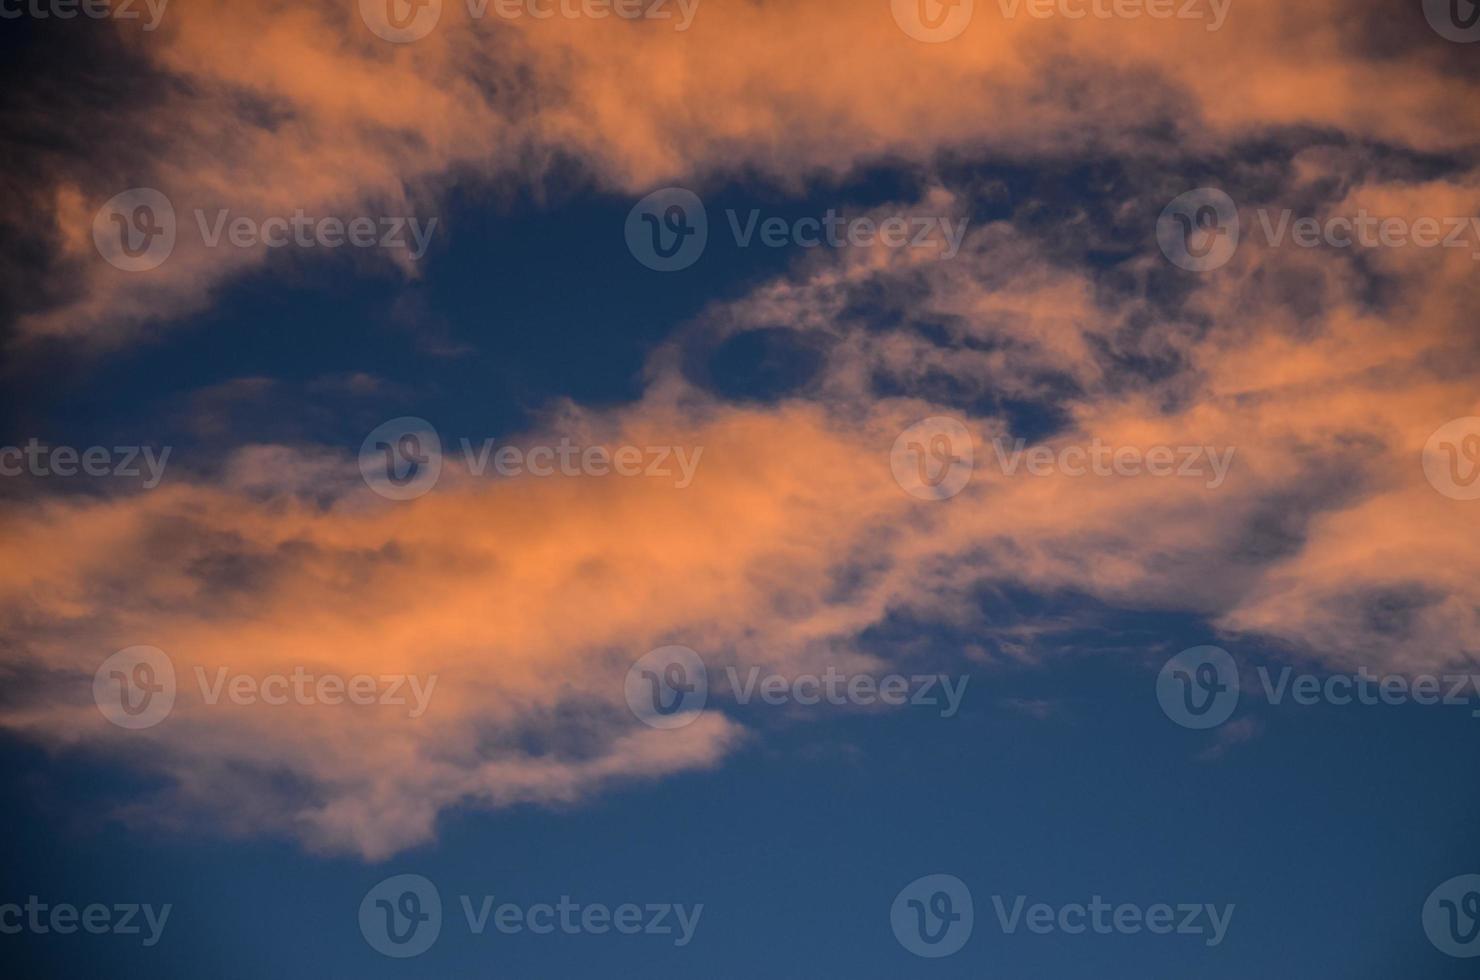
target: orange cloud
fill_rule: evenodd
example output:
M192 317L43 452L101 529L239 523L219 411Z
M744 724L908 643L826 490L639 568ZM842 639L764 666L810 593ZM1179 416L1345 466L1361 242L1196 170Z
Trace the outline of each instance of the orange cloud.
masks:
M288 833L315 847L381 857L434 835L436 814L450 806L569 801L616 782L718 764L743 733L720 712L673 733L644 730L622 704L622 674L640 652L671 642L700 649L712 666L764 664L791 671L878 667L857 645L862 632L893 614L985 631L969 596L984 584L1093 596L1126 607L1189 610L1326 660L1409 670L1468 662L1480 586L1462 507L1425 483L1418 453L1436 424L1474 408L1469 374L1445 369L1475 355L1463 332L1464 269L1440 254L1409 270L1393 307L1412 302L1421 319L1388 322L1358 302L1361 282L1345 253L1245 249L1225 273L1202 278L1184 307L1225 310L1211 330L1195 329L1160 307L1097 288L1090 273L1048 263L1033 240L1002 223L972 230L956 260L932 262L882 248L812 256L796 273L712 314L692 329L729 334L782 322L829 335L821 374L775 407L734 408L695 388L681 373L683 336L655 356L644 401L608 414L567 407L527 440L703 447L702 465L688 488L637 478L477 479L453 462L432 494L393 506L369 493L347 459L279 446L241 449L216 481L171 482L134 496L13 503L0 558L0 613L12 671L54 679L5 710L0 723L45 742L123 754L166 776L172 789L153 815L209 810L232 829ZM1004 459L1016 451L1005 420L908 394L879 399L869 379L890 378L908 390L939 376L1032 398L1031 378L1073 378L1065 425L1043 445L1234 449L1219 479L1031 472ZM437 675L435 693L420 718L378 707L205 704L191 678L225 669L258 677L289 672ZM153 729L128 733L108 725L87 699L91 675L106 654L137 643L165 649L185 679L174 715ZM907 424L942 412L964 417L976 443L976 473L960 497L933 504L910 498L890 476L889 446ZM883 330L849 321L852 291L910 296L910 322ZM1280 289L1254 288L1259 279L1290 272L1323 284L1321 312L1295 323ZM1175 354L1180 368L1159 378L1118 371L1115 351ZM1052 633L1016 635L1017 656L1045 657ZM953 326L944 345L909 328L943 318Z
M1436 493L1420 465L1426 440L1439 425L1475 411L1474 260L1457 250L1298 248L1249 240L1218 273L1169 277L1149 225L1169 194L1157 157L1225 152L1238 141L1305 126L1338 134L1290 165L1229 163L1247 187L1280 186L1244 208L1321 198L1322 215L1359 208L1411 217L1474 214L1476 180L1376 176L1361 141L1458 158L1474 131L1449 109L1473 83L1420 39L1377 50L1382 15L1343 16L1335 4L1238 3L1216 33L1182 25L995 18L988 3L957 42L923 45L898 30L886 5L709 3L688 31L616 22L467 22L455 3L422 41L396 47L368 32L351 4L197 4L180 10L139 51L179 85L135 115L157 143L146 173L181 209L229 207L244 214L436 213L441 188L463 178L534 186L554 160L576 160L597 187L628 193L665 181L717 182L748 172L788 187L884 158L915 166L951 149L1035 160L1115 153L1128 172L1110 217L1144 233L1108 232L1081 213L1047 224L1026 209L972 229L951 262L883 248L812 252L785 275L709 312L654 357L641 403L601 413L566 406L526 439L704 447L699 477L686 489L629 477L480 480L452 465L433 494L392 506L367 491L350 461L332 451L267 445L239 449L216 478L196 477L127 497L22 499L4 505L8 533L0 543L0 661L23 685L0 722L43 743L117 754L166 778L152 817L205 810L239 833L266 830L375 859L433 837L438 813L457 806L570 801L619 782L717 765L745 734L719 711L675 732L648 731L625 711L621 680L634 657L664 643L687 643L718 664L877 667L859 637L892 615L991 633L971 596L993 584L1203 615L1224 631L1288 645L1312 657L1404 670L1473 663L1480 576L1467 504ZM25 321L27 332L124 343L141 322L198 309L228 276L282 256L183 240L159 270L130 275L97 261L89 232L100 187L61 181L48 202L65 268L80 276L71 301ZM1057 410L1045 448L1194 446L1236 452L1222 480L1008 471L1010 399ZM819 372L774 406L734 407L685 375L685 345L781 325L817 341ZM369 706L205 704L191 680L222 668L255 676L292 671L437 675L429 710L415 718ZM92 674L107 654L140 643L166 650L186 682L167 721L138 733L110 727L88 699ZM891 478L889 448L906 425L937 414L960 416L977 445L973 482L945 503L912 499ZM1034 660L1050 654L1051 627L1029 623L1013 636L1012 654ZM959 192L937 186L914 212L968 214ZM1085 254L1108 242L1124 257L1113 262Z
M128 180L163 190L178 211L181 237L167 263L147 273L122 273L97 260L90 233L93 214L123 186L59 178L35 219L50 224L69 298L23 320L26 335L85 335L105 344L123 343L141 325L201 309L215 284L265 262L294 260L260 246L206 248L192 215L197 208L262 219L303 209L312 216L437 215L442 187L469 178L547 191L542 176L555 160L575 161L598 187L629 194L667 181L704 184L751 172L788 187L886 158L928 163L944 150L979 151L1005 157L1066 157L1096 150L1130 157L1207 152L1287 127L1323 129L1433 152L1473 145L1475 122L1453 111L1475 80L1416 10L1394 25L1387 11L1328 1L1294 6L1274 0L1241 0L1226 8L1218 31L1210 20L1039 17L980 2L968 30L949 44L921 44L898 27L886 2L758 4L747 0L704 0L687 31L660 20L470 17L466 3L444 2L436 29L410 44L391 44L372 33L352 2L233 4L208 0L172 8L157 32L124 38L159 73L157 98L120 108L141 161ZM400 250L375 251L413 276L417 266Z

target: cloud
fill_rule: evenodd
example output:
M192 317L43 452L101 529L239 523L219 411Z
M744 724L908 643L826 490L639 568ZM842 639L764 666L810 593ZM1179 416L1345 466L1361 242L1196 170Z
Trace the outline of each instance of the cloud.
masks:
M677 732L647 732L624 709L621 678L636 655L671 642L701 650L713 671L731 663L790 671L863 670L919 655L907 645L864 651L867 631L893 618L970 632L983 624L976 599L983 588L1018 588L1049 599L1050 626L1064 625L1051 599L1087 596L1116 607L1201 613L1226 632L1296 646L1314 659L1414 670L1472 661L1480 576L1460 508L1425 483L1418 453L1433 426L1472 407L1462 267L1436 252L1428 260L1255 248L1181 292L1157 292L1111 271L1056 261L1057 234L1006 221L971 230L957 259L929 260L880 247L811 256L785 276L710 311L654 354L641 402L600 412L559 405L518 442L703 446L702 464L691 487L641 478L475 478L453 457L433 493L393 506L369 493L350 460L327 448L243 445L213 472L128 496L24 500L11 504L0 572L0 620L11 670L40 680L0 715L0 724L48 743L122 754L165 777L168 790L148 807L154 819L205 809L231 829L288 833L312 847L381 857L434 836L436 815L452 806L569 802L623 781L718 765L744 735L720 710ZM106 654L137 643L163 648L188 680L195 671L436 674L435 700L420 719L371 707L207 705L187 682L173 716L145 733L113 729L88 701L91 675ZM1226 480L1011 470L1001 455L1021 427L992 394L1057 411L1026 446L1229 447L1237 452ZM817 372L766 404L734 402L692 378L692 352L776 323L791 324L823 353ZM890 475L890 445L908 424L944 412L964 420L976 441L973 481L953 500L928 504L906 494ZM1403 272L1380 308L1371 304L1369 261L1399 263ZM1044 661L1054 634L1023 622L1018 660ZM941 187L915 208L963 206ZM1288 302L1292 288L1308 296L1297 319Z
M1004 17L998 4L983 3L968 32L949 44L920 44L898 28L885 5L706 0L688 31L659 20L470 17L467 4L445 2L437 28L414 44L389 44L370 32L353 3L273 1L248 5L208 0L172 8L160 29L145 36L124 27L111 60L129 65L133 96L102 111L79 104L52 124L118 168L59 163L26 194L24 225L48 249L20 327L22 338L81 337L108 348L206 307L214 290L233 277L277 263L328 261L328 250L207 245L195 213L265 220L272 217L440 216L445 188L466 183L547 196L574 187L629 194L668 182L709 186L749 176L792 189L884 161L924 167L954 152L1017 159L1178 156L1194 164L1230 145L1287 130L1340 132L1351 138L1442 154L1473 145L1476 134L1449 111L1477 82L1472 67L1427 27L1417 7L1399 19L1381 4L1240 2L1217 32L1201 21ZM179 238L166 264L146 273L122 272L99 260L90 235L94 215L107 199L133 185L157 188L171 200L178 218ZM337 249L331 257L415 277L420 266L405 249Z
M1478 414L1471 381L1480 352L1467 319L1476 288L1469 249L1299 247L1248 239L1227 268L1203 277L1183 275L1155 256L1135 252L1113 268L1077 260L1056 229L1014 217L973 229L958 260L924 262L881 248L813 258L797 272L713 313L696 330L731 337L782 322L806 329L829 357L801 395L861 420L959 415L977 438L974 481L949 504L914 515L910 532L891 542L887 591L896 611L915 609L921 622L956 622L985 582L1134 608L1200 612L1228 632L1307 651L1327 661L1413 671L1473 663L1480 651L1471 640L1480 603L1473 535L1464 530L1466 502L1445 498L1426 480L1420 457L1432 431L1451 419ZM1230 461L1226 478L1178 478L1073 476L1059 469L1039 477L1009 463L1018 439L1054 452L1093 446L1192 448ZM1315 217L1369 212L1403 218L1474 214L1473 176L1463 171L1451 179L1424 181L1370 175L1350 186L1335 180L1310 212ZM1161 175L1134 175L1121 206L1153 223ZM1261 199L1251 184L1247 209L1293 207L1299 186Z
M433 836L435 815L450 806L572 801L610 783L713 765L736 744L742 730L717 712L674 732L650 731L635 720L622 699L627 666L648 649L677 641L702 649L716 669L725 656L818 658L832 637L854 631L868 613L831 598L830 576L863 525L880 517L899 492L877 480L887 463L862 459L828 438L816 411L723 415L690 427L671 411L654 408L621 420L566 418L562 433L615 444L703 446L701 466L690 488L647 477L475 478L450 466L434 493L395 506L371 494L350 461L278 447L247 447L234 454L218 483L168 481L155 491L125 497L35 500L11 509L0 587L0 625L10 669L43 680L0 714L0 724L46 742L125 756L170 784L154 815L207 810L228 829L288 832L314 847L380 857ZM225 668L230 676L404 674L438 678L429 709L418 719L384 706L208 704L195 680ZM108 653L139 643L170 655L181 685L175 710L160 726L136 733L111 727L91 704L91 676ZM830 662L867 666L870 658L841 651ZM850 501L846 514L818 520L837 501Z
M11 532L0 544L0 662L15 679L0 724L45 744L113 755L160 777L162 794L136 804L151 821L208 812L228 831L286 834L313 848L380 858L435 837L437 815L455 807L570 802L623 782L718 766L747 734L719 708L683 730L649 731L627 713L621 680L633 658L661 644L686 643L710 661L801 671L874 668L921 652L864 640L891 620L984 636L983 591L1016 590L1042 598L1054 627L1073 600L1200 615L1229 638L1287 645L1316 660L1410 671L1475 663L1480 573L1469 511L1425 482L1420 452L1437 426L1475 411L1474 260L1457 250L1296 248L1247 238L1227 267L1202 277L1172 268L1155 252L1155 216L1173 195L1212 180L1249 208L1444 216L1475 213L1474 135L1444 112L1475 80L1408 23L1331 4L1240 3L1219 33L1173 24L1076 23L983 17L952 45L922 45L898 31L885 5L755 4L709 2L689 32L618 22L466 23L457 4L422 42L393 47L367 32L350 4L193 4L130 53L153 67L156 92L122 109L150 144L116 172L66 170L33 201L53 244L48 302L22 320L24 334L129 344L143 325L200 310L230 277L299 255L181 243L157 275L120 273L92 254L92 212L126 181L165 188L179 209L228 207L245 215L434 213L454 182L540 191L554 172L623 195L667 181L805 188L878 160L920 178L921 196L875 209L971 219L959 256L885 247L814 250L737 300L714 305L653 354L640 402L606 410L559 404L516 441L704 447L693 486L629 477L477 479L452 459L435 492L395 506L371 494L341 449L287 441L237 444L219 467L181 468L154 491L96 497L23 495L0 505ZM437 675L430 710L416 719L370 706L205 704L192 679L229 671ZM185 681L173 715L141 733L112 728L90 702L92 673L110 652L141 643L164 649ZM1193 447L1235 453L1225 480L1035 473L1003 462L1019 437L1026 449ZM976 444L972 482L948 502L913 499L891 477L890 448L906 426L936 414L959 418ZM765 330L764 343L808 353L808 370L784 373L763 400L733 400L707 367L722 345ZM282 381L250 379L199 393L207 431L223 443ZM1031 162L1032 181L982 207L983 176L1009 161ZM1014 624L1013 658L1044 661L1055 633L1027 618ZM350 378L341 386L374 398L376 385Z

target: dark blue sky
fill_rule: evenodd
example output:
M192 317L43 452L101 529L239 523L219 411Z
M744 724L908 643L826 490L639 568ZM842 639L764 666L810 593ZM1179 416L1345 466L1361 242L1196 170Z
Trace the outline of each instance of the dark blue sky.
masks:
M149 950L122 936L5 936L6 947L40 977L355 976L375 977L752 976L1135 978L1162 976L1457 980L1471 975L1468 963L1439 956L1424 937L1419 911L1435 885L1480 863L1472 828L1480 813L1480 794L1463 775L1477 760L1476 722L1465 708L1273 707L1243 702L1266 730L1211 762L1200 758L1214 737L1174 727L1156 706L1154 664L1114 655L1067 657L1042 670L974 671L960 716L944 720L925 708L761 726L758 738L719 770L626 788L573 808L449 814L441 822L440 841L378 864L307 856L289 844L218 840L208 825L177 831L126 829L101 814L127 781L120 773L6 744L6 891L75 902L134 900L175 905L161 943ZM678 950L658 936L472 936L453 896L520 902L704 903L693 943ZM1226 941L1210 950L1198 936L1003 935L991 909L992 894L1055 903L1088 902L1095 893L1115 903L1206 902L1236 905ZM356 928L359 900L376 881L395 873L422 873L437 884L445 904L442 933L430 951L411 961L387 960L371 950ZM977 908L974 934L962 952L942 960L918 960L896 943L889 924L889 903L909 881L929 873L953 873L971 888ZM1150 618L1139 623L1177 646L1205 638L1186 622ZM1045 720L1002 705L1011 698L1050 699L1058 705Z
M207 824L168 830L109 817L144 788L128 770L5 739L5 894L74 902L137 901L175 906L161 942L151 949L123 936L3 936L0 943L28 977L485 977L652 976L1140 978L1172 976L1448 980L1472 975L1465 961L1443 958L1426 942L1419 912L1436 884L1480 865L1480 791L1466 775L1480 760L1480 731L1467 708L1267 706L1246 693L1240 713L1261 722L1254 737L1207 758L1219 738L1172 725L1155 700L1156 673L1167 655L1213 640L1212 627L1193 616L1099 612L1102 628L1063 637L1065 652L1036 667L990 666L955 653L978 637L913 623L868 638L882 652L907 635L929 650L908 667L971 676L960 716L944 719L920 706L864 715L822 711L798 720L751 708L752 741L716 770L633 784L574 806L444 813L437 841L379 863L309 855L288 841L224 839ZM344 273L281 282L269 272L233 284L213 310L159 340L95 362L36 400L55 440L174 439L190 465L189 405L198 390L253 375L282 381L287 397L241 408L228 440L300 440L354 448L370 424L401 411L437 418L444 431L499 435L557 396L598 404L636 398L644 356L707 303L781 269L790 256L765 250L710 255L687 276L640 270L619 241L626 201L584 197L548 213L448 204L448 227L421 281L405 288ZM693 943L676 950L663 937L470 935L456 897L493 895L497 901L678 902L705 906ZM1199 937L1003 935L992 909L992 895L1035 901L1234 904L1228 939L1208 949ZM437 883L444 903L443 931L430 952L407 962L380 957L361 937L355 916L363 894L383 877L419 873ZM961 877L975 896L975 931L964 951L942 960L919 960L894 941L888 911L896 893L912 880L936 872ZM365 404L307 392L314 379L356 371L386 379L397 395ZM743 351L717 366L734 398L767 397L772 374ZM1019 595L983 608L992 622L1083 608L1078 599ZM385 313L407 294L418 297L411 323ZM847 201L869 202L888 182L849 187ZM1231 645L1246 668L1269 661L1264 650ZM835 191L790 205L803 214L839 200ZM428 352L425 335L461 353ZM1043 718L1013 706L1041 702ZM207 459L233 446L198 446Z
M1007 570L949 615L889 610L848 640L898 671L969 677L961 710L777 710L712 700L747 732L714 766L615 781L568 803L444 808L434 839L380 860L319 852L279 832L235 834L188 810L162 821L144 740L113 755L0 726L0 977L174 980L221 978L913 977L1084 980L1461 980L1480 962L1446 956L1425 936L1425 903L1443 882L1480 871L1480 722L1469 706L1269 705L1257 689L1256 668L1349 662L1363 651L1297 648L1217 621L1245 595L1206 596L1201 578L1254 592L1256 573L1307 545L1316 516L1384 483L1344 463L1378 455L1357 428L1310 416L1311 444L1279 445L1313 469L1279 473L1202 530L1211 542L1173 595L1149 598L1109 571L1066 580L1106 586L1098 595L1045 586ZM1211 182L1246 200L1324 208L1367 179L1405 188L1474 174L1471 150L1422 148L1286 118L1226 144L1188 142L1174 124L1190 110L1174 98L1149 110L1124 158L1093 141L1039 157L1036 142L994 151L985 136L911 157L868 147L826 179L809 166L780 181L762 152L673 179L703 194L710 244L696 265L672 275L648 270L629 253L623 226L636 199L596 163L549 151L535 189L449 168L430 198L440 225L416 277L340 253L285 251L242 273L217 277L201 310L148 323L116 348L51 337L6 347L0 445L171 445L173 477L208 485L241 447L274 442L351 461L370 429L399 415L427 418L444 438L499 439L529 430L565 399L597 413L640 401L654 357L671 344L685 382L724 407L770 408L788 399L847 415L858 406L828 404L818 381L836 346L865 345L896 329L931 367L891 373L874 360L859 387L872 402L911 397L1035 443L1063 430L1094 395L1155 392L1148 416L1187 405L1234 345L1196 349L1220 324L1267 300L1272 335L1317 339L1328 318L1409 320L1418 283L1365 254L1315 269L1284 252L1203 306L1224 280L1193 278L1156 257L1156 214L1171 194ZM799 248L738 247L727 232L727 209L794 219L924 200L941 186L980 234L1001 236L949 285L965 297L1018 287L1010 260L1043 277L1044 306L958 330L972 306L926 318L941 280L840 286L837 334L779 317L727 333L732 304L808 275ZM53 25L22 24L4 41L14 76L38 76L37 101L0 112L5 147L19 160L0 188L34 208L43 175L111 112L105 96L147 61L80 30L71 49ZM680 948L666 936L471 934L460 897L498 902L703 905L693 941ZM1227 939L1210 947L1201 936L1006 934L993 907L1033 902L1231 905ZM1241 666L1245 691L1231 723L1206 733L1178 726L1157 703L1157 674L1173 653L1206 644L1225 646ZM381 956L360 932L360 903L378 882L400 873L426 876L442 896L441 935L425 954L405 960ZM928 874L960 878L974 901L973 935L954 956L917 958L897 939L889 913L902 889ZM31 630L86 642L90 623L44 619L73 596L44 595L0 610L0 710L24 705L72 677L25 658ZM48 903L171 905L163 938L5 931L4 905L33 895ZM4 341L66 290L45 231L2 215ZM1398 662L1428 611L1474 605L1415 577L1391 587L1374 572L1371 592L1340 593ZM583 718L540 746L538 724L487 733L519 761L588 749ZM81 479L0 483L0 505L127 492ZM1052 543L1054 561L1116 570L1122 556L1090 533ZM884 529L827 566L840 594L873 573ZM136 554L117 553L104 583L124 604L158 597L125 589ZM119 179L107 163L78 162L67 174L90 192ZM1161 539L1149 514L1145 566L1193 560ZM1369 16L1344 39L1377 59L1385 50ZM1077 322L1070 281L1119 332ZM1446 378L1475 363L1437 346L1424 363ZM242 775L314 794L289 765ZM116 162L125 187L150 172L142 148ZM1345 162L1306 184L1294 153ZM1217 394L1242 409L1286 381ZM1371 369L1372 392L1400 391L1412 378ZM89 84L65 85L53 63L76 58ZM1472 662L1473 639L1458 637L1439 657ZM1069 102L1089 98L1070 65L1061 65ZM1249 432L1255 476L1278 469ZM1038 362L1040 334L1073 354ZM579 711L554 694L530 714ZM233 581L230 568L205 568L196 584ZM1137 92L1139 75L1105 81ZM1426 30L1411 10L1404 38ZM1248 533L1220 551L1228 526ZM1448 49L1457 77L1474 70ZM271 109L244 100L243 117Z

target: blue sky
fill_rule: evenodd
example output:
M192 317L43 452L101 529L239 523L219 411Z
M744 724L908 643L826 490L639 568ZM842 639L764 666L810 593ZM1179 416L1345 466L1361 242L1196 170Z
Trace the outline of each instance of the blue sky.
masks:
M21 952L41 975L193 976L208 968L244 975L478 976L678 975L698 967L714 975L980 976L1302 976L1460 978L1469 966L1437 955L1424 938L1418 911L1433 886L1479 860L1469 834L1480 799L1455 778L1475 744L1468 710L1315 707L1258 711L1266 732L1211 762L1199 758L1214 737L1174 727L1154 703L1152 666L1134 659L1072 658L1045 672L974 673L961 715L947 720L918 710L775 726L718 772L613 793L577 809L448 814L435 844L376 863L308 858L290 846L251 841L222 844L205 825L167 832L126 831L88 809L117 776L11 746L7 877L17 895L36 891L80 903L101 896L176 904L162 942L147 951L125 937L30 937ZM694 941L680 950L658 936L472 936L453 895L502 900L704 903ZM1003 935L991 910L990 895L1034 901L1209 902L1236 906L1228 938L1211 950L1197 937ZM433 949L413 961L390 960L372 951L358 932L355 913L365 890L395 872L424 874L439 886L447 919ZM978 917L968 946L948 959L920 961L895 942L887 912L897 890L928 873L954 873L972 888ZM1001 699L1046 697L1060 705L1042 721L1001 705ZM1188 644L1202 638L1193 624L1162 620L1144 624Z
M1018 14L979 1L949 38L913 18L927 5L705 1L689 30L654 21L481 19L449 1L415 39L387 40L377 6L323 3L169 7L156 32L119 20L7 19L11 80L29 83L0 115L7 151L0 425L0 757L4 763L0 952L18 977L730 977L1461 978L1480 951L1480 794L1464 776L1480 757L1476 522L1480 464L1472 246L1418 245L1421 224L1480 234L1480 139L1461 111L1480 74L1443 9L1233 2L1226 24ZM277 218L437 218L425 256L390 248L209 244L196 217L225 210L261 233ZM582 906L692 909L692 932L475 933L462 904L531 908L567 897ZM731 677L947 678L960 707L748 700ZM1008 929L998 912L1037 905L1193 906L1227 918L1214 934ZM1158 700L1158 677L1176 653L1212 645L1230 653L1240 694L1222 723L1196 730ZM694 193L708 220L703 254L672 273L649 269L625 233L664 188ZM704 662L708 697L673 727L645 724L639 657L678 646ZM302 671L339 682L429 681L425 715L313 696L277 706L258 694ZM440 931L419 956L377 931L383 881L422 875L441 899ZM158 483L39 470L21 452L31 442L78 451L170 450ZM569 445L693 463L692 479L534 471L538 449ZM1387 677L1405 704L1271 703L1265 677ZM962 894L915 884L945 874L971 895L970 936L950 955L922 957L892 907L963 912ZM173 249L139 272L103 239L135 220L140 187L169 201ZM731 225L772 220L789 238L836 215L872 237L813 247L737 240ZM28 899L111 910L104 934L59 933L24 918ZM1360 212L1398 221L1406 239L1342 247L1328 229ZM112 927L131 905L170 906L155 943ZM1175 461L1228 452L1227 477L1154 471L1159 450ZM522 472L479 472L460 445L515 448ZM1454 704L1413 704L1425 676L1471 682ZM1314 221L1311 246L1260 232L1279 214ZM392 932L421 910L398 885L387 908ZM882 240L889 220L925 230L914 245ZM179 688L156 715L149 687L167 672ZM1095 445L1125 463L1076 473ZM376 440L409 416L421 441ZM217 670L257 693L211 694ZM1196 231L1200 205L1226 202L1215 226Z

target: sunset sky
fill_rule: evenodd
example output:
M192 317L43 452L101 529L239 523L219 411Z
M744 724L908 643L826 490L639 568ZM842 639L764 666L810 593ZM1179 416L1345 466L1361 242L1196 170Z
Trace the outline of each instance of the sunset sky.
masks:
M1448 0L2 0L0 300L0 959L17 978L569 977L1459 980L1480 960L1480 466L1480 3ZM569 900L578 925L541 932L539 907Z

